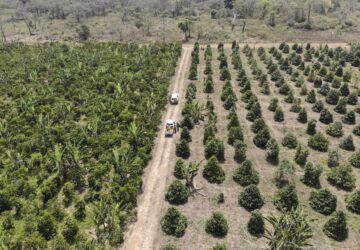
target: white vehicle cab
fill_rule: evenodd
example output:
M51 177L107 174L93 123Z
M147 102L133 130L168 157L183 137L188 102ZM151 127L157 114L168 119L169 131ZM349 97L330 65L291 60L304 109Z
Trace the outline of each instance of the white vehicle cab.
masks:
M175 120L168 120L166 121L165 132L165 136L173 136L174 133L176 128L176 124L177 124Z
M178 104L179 100L179 94L177 93L172 93L169 99L170 99L170 103L173 104Z

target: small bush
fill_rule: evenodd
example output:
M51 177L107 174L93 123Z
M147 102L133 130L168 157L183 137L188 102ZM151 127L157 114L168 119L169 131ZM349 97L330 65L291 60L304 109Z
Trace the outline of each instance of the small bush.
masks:
M296 148L298 143L297 140L296 136L293 133L289 132L290 133L286 133L286 134L282 141L282 145L285 147L292 149Z
M225 173L221 166L220 165L216 157L214 156L212 156L208 161L204 168L203 172L203 176L207 181L211 183L215 183L219 184L223 182L225 179Z
M236 140L238 140L243 141L244 137L243 136L243 132L241 127L239 126L234 126L236 127L231 127L229 131L228 138L228 143L231 145L233 145Z
M185 178L186 170L185 162L181 159L178 159L176 162L174 169L174 176L179 179L183 179Z
M181 123L181 127L183 128L186 127L190 130L194 128L194 122L191 116L187 114L184 117L184 118Z
M295 170L295 168L294 164L287 160L282 160L276 170L274 175L274 179L276 186L280 188L290 183L291 180Z
M160 223L162 228L162 229L166 234L171 235L178 237L182 237L185 233L187 226L187 221L186 217L179 212L176 208L172 207L170 207L162 218Z
M348 210L357 214L360 214L360 190L355 190L346 200L346 205Z
M244 142L239 140L235 140L234 144L233 145L235 152L234 159L238 162L240 163L246 160L246 156L247 146Z
M256 210L254 209L259 209L264 205L264 201L257 186L253 184L249 185L250 186L245 187L244 191L240 193L238 201L240 206L244 207L246 210L251 211Z
M341 141L339 145L340 148L344 150L350 151L354 151L355 149L355 147L352 136L350 135L346 137L342 140Z
M274 115L274 119L275 121L280 122L284 121L284 114L281 108L282 107L277 107Z
M327 152L329 144L329 142L327 138L320 132L318 132L313 136L309 138L308 142L308 146L315 150L322 152Z
M312 208L316 211L320 213L325 215L329 215L335 211L336 209L337 204L337 200L336 196L331 193L328 189L322 189L318 191L312 191L310 195L309 203Z
M227 249L226 245L221 243L217 243L215 246L208 250L227 250Z
M272 138L267 142L266 147L266 156L268 161L275 163L277 163L279 156L279 146L277 142L274 138Z
M313 119L309 121L307 127L306 133L310 135L315 135L316 133L316 127L317 121Z
M340 98L337 104L334 109L335 112L342 114L346 114L347 110L346 106L347 104L347 99L345 97L341 97L343 98Z
M327 160L328 167L332 168L335 167L339 166L340 157L339 153L337 149L332 149L334 150L330 150L328 154L328 162Z
M299 202L298 199L296 191L295 186L291 185L286 185L286 186L282 188L277 191L274 197L274 204L277 209L282 210L289 211L292 209L297 207Z
M302 166L306 163L309 152L308 148L300 144L299 144L296 151L294 161L298 164Z
M339 88L341 89L339 89L342 96L348 96L350 93L350 91L347 83L345 83Z
M356 180L355 176L353 173L352 169L349 165L345 164L338 166L331 169L331 171L328 176L328 181L333 185L342 189L346 190L350 190L354 188Z
M327 96L326 97L326 101L327 103L332 105L336 105L339 100L340 96L340 92L336 90L332 90L334 89L330 90Z
M161 250L181 250L179 248L172 244L165 244L167 245L163 245L160 249Z
M348 104L352 105L356 105L358 102L358 96L356 92L352 92L352 94L351 92L347 99L348 103Z
M265 122L262 118L259 118L255 120L251 126L251 128L252 132L257 133L261 130L267 128L267 126Z
M301 123L307 123L307 113L305 108L302 108L299 113L297 120Z
M252 235L256 236L260 236L264 234L265 230L265 224L264 219L260 211L258 210L256 210L251 213L250 221L249 219L247 226L248 232Z
M228 224L226 219L221 213L217 212L213 212L210 218L206 221L206 225L205 229L207 233L212 235L215 237L225 237L228 231Z
M326 132L329 136L330 135L334 137L342 137L343 135L342 123L340 122L335 122L331 124L326 128Z
M309 103L315 103L316 101L316 94L314 90L312 90L307 94L306 101Z
M342 120L345 124L354 125L356 123L356 119L355 112L353 111L351 111L346 114L345 115L342 119Z
M263 128L265 129L260 130L254 137L253 141L256 146L260 148L265 149L266 147L267 142L269 141L271 137L268 129L267 128Z
M176 144L176 156L181 158L186 159L190 157L190 151L188 143L186 140L180 140L180 142Z
M245 160L245 161L241 163L239 167L238 166L234 172L233 178L234 180L235 181L242 186L247 186L251 184L253 184L257 185L259 182L259 176L257 171L252 167L252 163L248 160Z
M360 151L356 151L358 152L353 153L349 160L349 162L352 166L356 168L360 168Z
M312 107L312 110L315 112L319 113L324 109L324 105L322 101L321 100L317 101Z
M354 135L360 136L360 125L356 125L353 130L354 131L352 131Z
M279 100L276 98L272 98L274 99L271 99L268 109L270 111L275 112L275 111L277 108L279 104Z
M170 204L177 205L185 204L188 200L188 198L190 194L188 189L182 182L178 180L174 180L169 186L168 188L165 196L165 200L169 202Z
M225 156L224 155L224 150L225 152L224 146L222 141L216 138L212 138L206 143L205 148L205 158L208 159L212 156L216 156L216 157L219 161L223 161Z
M308 162L305 166L304 168L305 172L303 177L302 180L303 183L311 187L315 187L316 188L320 187L320 179L319 179L322 172L322 167L319 165L315 165L311 162Z
M319 121L325 124L329 124L333 122L333 116L329 110L327 109L323 109L320 114L320 116Z
M186 127L184 127L181 132L181 134L180 139L183 140L188 141L186 142L191 142L192 140L191 135L188 128Z
M348 231L346 217L343 211L338 211L324 224L323 229L324 234L328 236L328 237L338 241L342 241L345 240L348 236Z

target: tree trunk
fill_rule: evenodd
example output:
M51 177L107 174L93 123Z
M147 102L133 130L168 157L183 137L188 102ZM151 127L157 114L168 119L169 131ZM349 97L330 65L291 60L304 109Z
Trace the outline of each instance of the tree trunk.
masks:
M5 34L3 29L3 25L1 25L0 28L1 33L3 37L3 42L6 43L7 42Z
M246 22L244 19L242 29L242 33L246 32L245 31L246 26Z
M24 21L28 29L29 35L32 36L36 34L32 33L30 25L25 18Z

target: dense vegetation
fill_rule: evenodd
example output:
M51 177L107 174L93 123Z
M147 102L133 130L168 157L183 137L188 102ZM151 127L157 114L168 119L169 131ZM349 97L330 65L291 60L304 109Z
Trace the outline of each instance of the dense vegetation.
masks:
M132 44L102 43L81 45L49 44L33 46L14 44L0 47L0 83L1 92L0 125L0 150L1 154L0 163L0 218L13 221L13 228L2 239L4 245L9 248L24 249L44 249L47 244L54 246L71 244L78 248L98 248L96 244L108 244L115 246L122 243L127 224L134 215L137 195L142 183L141 175L150 158L154 139L166 99L170 76L174 75L177 59L181 51L179 45L171 44L164 45L152 44L141 46ZM94 230L97 240L94 244L89 241L88 230Z

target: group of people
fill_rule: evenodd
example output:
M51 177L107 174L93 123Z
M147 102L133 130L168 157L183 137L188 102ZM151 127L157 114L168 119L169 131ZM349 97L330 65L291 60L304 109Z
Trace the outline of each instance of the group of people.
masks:
M174 121L173 124L173 133L176 134L177 130L178 132L180 127L179 123Z

